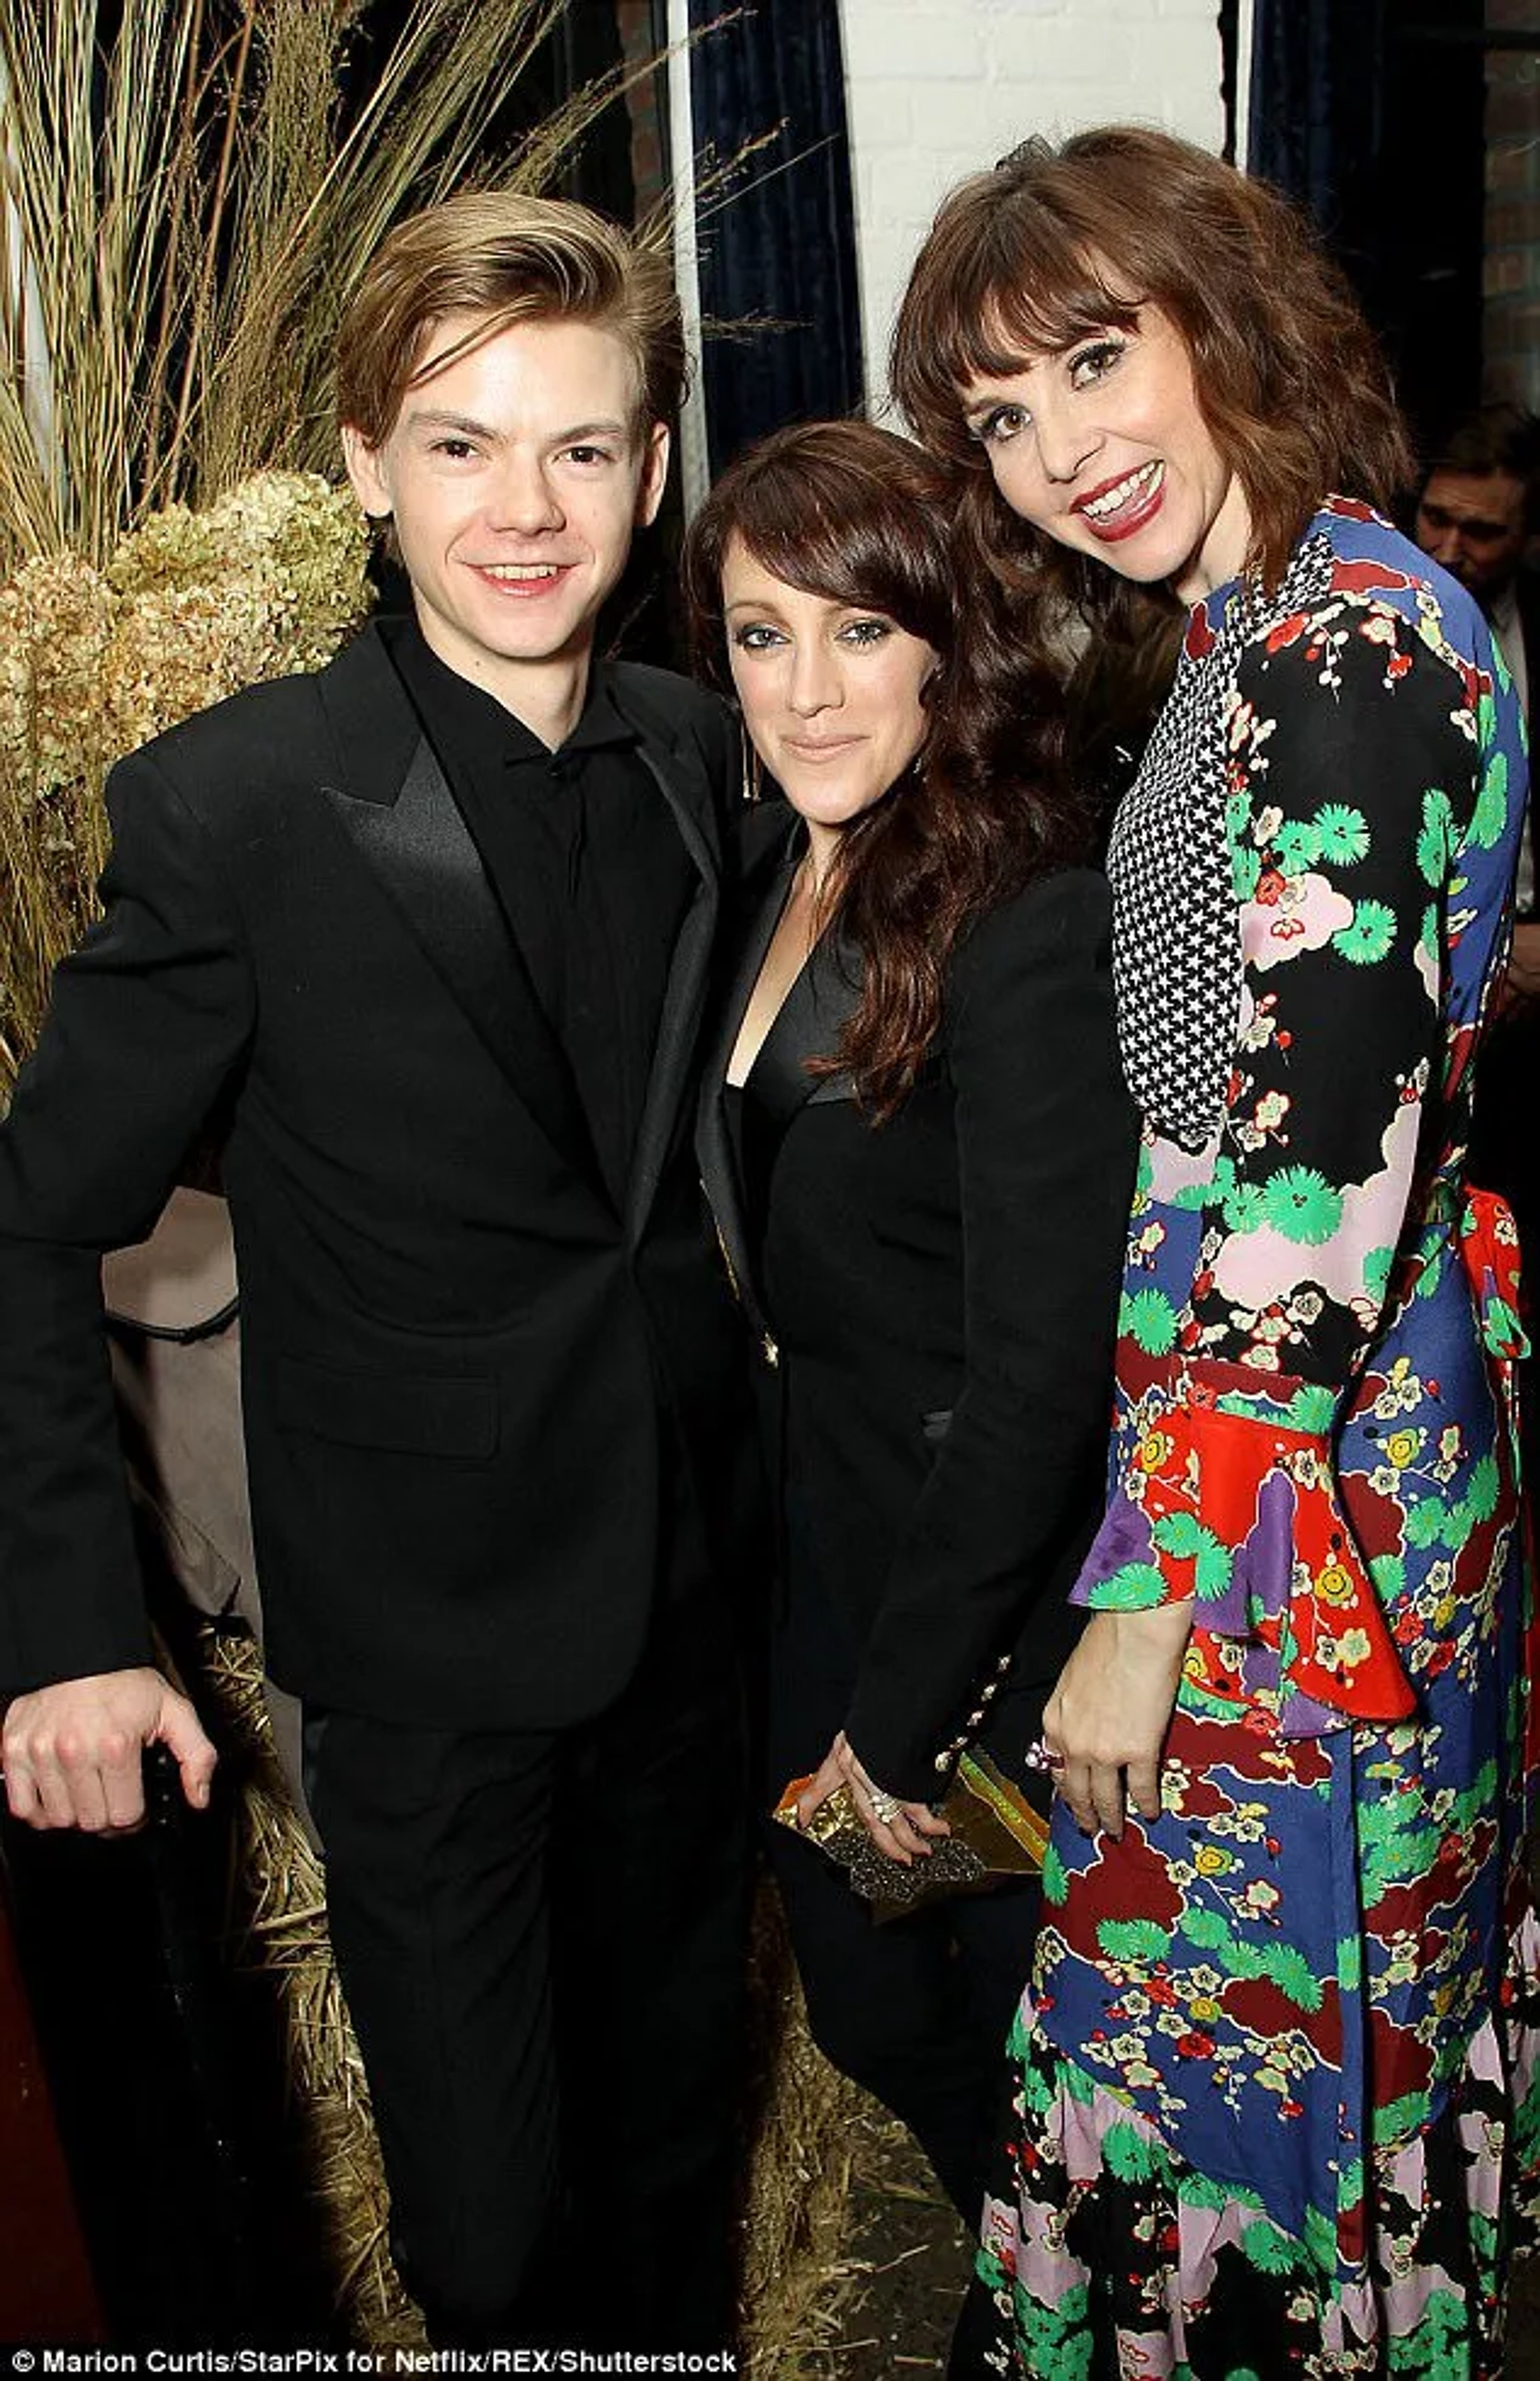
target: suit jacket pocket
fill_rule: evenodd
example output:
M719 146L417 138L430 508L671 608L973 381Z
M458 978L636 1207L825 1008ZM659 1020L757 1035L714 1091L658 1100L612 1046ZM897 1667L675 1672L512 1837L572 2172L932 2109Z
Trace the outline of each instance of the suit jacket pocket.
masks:
M350 1370L286 1356L276 1361L275 1401L280 1427L349 1445L409 1454L482 1461L493 1455L497 1440L498 1402L495 1381L482 1375L422 1375Z

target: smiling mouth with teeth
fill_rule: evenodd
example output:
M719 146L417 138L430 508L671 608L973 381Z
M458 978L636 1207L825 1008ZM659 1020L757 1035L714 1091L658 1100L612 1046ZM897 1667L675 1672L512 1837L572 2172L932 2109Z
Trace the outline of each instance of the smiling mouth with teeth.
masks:
M519 584L547 580L557 576L564 566L548 562L542 563L474 566L483 576L503 583Z
M1156 492L1164 474L1164 463L1157 459L1131 473L1111 486L1079 503L1074 508L1094 527L1113 520Z

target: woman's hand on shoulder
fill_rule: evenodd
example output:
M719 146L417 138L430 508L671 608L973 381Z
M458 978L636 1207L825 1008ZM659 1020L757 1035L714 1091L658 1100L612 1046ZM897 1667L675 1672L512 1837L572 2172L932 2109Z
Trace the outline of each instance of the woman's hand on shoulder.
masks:
M1121 1836L1126 1806L1152 1820L1160 1816L1160 1760L1192 1629L1192 1602L1176 1600L1149 1609L1093 1614L1045 1710L1044 1740L1054 1759L1056 1789L1084 1832Z

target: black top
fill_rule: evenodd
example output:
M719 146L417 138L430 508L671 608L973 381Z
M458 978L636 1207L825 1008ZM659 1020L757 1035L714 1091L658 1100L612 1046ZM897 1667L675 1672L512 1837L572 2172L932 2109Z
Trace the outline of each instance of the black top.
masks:
M694 885L689 857L602 667L593 671L585 708L567 740L555 751L489 694L445 665L410 619L391 624L387 638L393 659L459 802L544 1012L572 1072L602 1177L617 1204L622 1203L656 1039L671 954Z
M758 1268L763 1264L763 1242L768 1216L769 1188L780 1137L779 1128L766 1106L762 1086L756 1083L752 1071L746 1085L722 1084L723 1114L737 1172L742 1205L745 1235Z

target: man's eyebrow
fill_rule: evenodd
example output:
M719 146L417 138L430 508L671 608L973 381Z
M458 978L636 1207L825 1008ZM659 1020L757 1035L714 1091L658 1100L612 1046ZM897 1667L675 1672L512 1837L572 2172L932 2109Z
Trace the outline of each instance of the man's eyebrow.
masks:
M412 408L407 415L407 426L413 429L423 428L453 431L465 435L491 439L496 434L490 426L469 417L444 410Z
M599 435L628 437L631 434L633 424L619 419L605 418L578 424L557 433L553 444L575 443Z
M1461 515L1453 512L1446 506L1424 498L1419 507L1431 519L1441 524L1456 526L1463 531L1480 536L1492 537L1507 533L1510 526L1507 521L1481 516Z
M493 426L450 411L433 409L411 409L407 419L409 428L446 431L491 442L498 440L503 434ZM565 427L552 433L547 443L557 446L575 443L596 436L627 437L631 433L631 424L617 418L602 418Z

